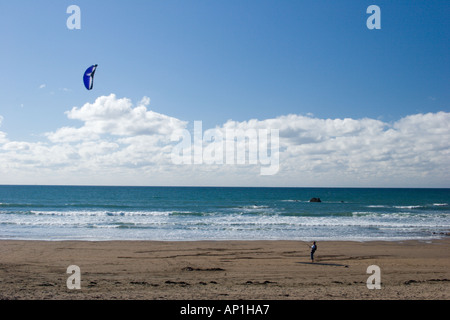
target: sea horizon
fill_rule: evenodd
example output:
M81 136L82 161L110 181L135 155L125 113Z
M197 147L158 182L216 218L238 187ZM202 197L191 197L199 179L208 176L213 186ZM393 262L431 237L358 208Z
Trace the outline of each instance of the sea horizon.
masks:
M428 186L420 187L412 187L404 186L400 187L376 186L234 186L226 185L222 186L210 185L135 185L103 184L105 185L99 184L11 184L0 184L0 186L19 186L48 187L126 187L159 188L272 188L305 189L309 188L346 189L450 189L450 187L426 187Z

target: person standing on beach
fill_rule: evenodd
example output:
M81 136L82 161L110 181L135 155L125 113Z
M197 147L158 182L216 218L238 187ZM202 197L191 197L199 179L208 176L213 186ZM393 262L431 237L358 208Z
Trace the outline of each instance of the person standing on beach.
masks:
M311 247L311 260L313 264L314 262L314 254L317 249L317 246L315 241L314 241L312 246Z

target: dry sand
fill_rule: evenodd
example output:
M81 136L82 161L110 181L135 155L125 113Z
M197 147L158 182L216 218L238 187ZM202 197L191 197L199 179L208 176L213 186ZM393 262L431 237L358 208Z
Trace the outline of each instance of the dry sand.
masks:
M34 241L0 241L0 299L108 299L218 300L227 299L264 300L359 299L419 299L446 300L450 298L450 239L427 242L414 241L392 242L319 242L314 265L309 262L309 249L304 242L296 241L216 241L184 242L124 241L98 242L70 241L56 242ZM369 276L366 272L369 265L379 265L381 272L381 289L368 290L366 283ZM69 276L66 272L69 265L78 265L81 271L81 289L68 290L66 282Z

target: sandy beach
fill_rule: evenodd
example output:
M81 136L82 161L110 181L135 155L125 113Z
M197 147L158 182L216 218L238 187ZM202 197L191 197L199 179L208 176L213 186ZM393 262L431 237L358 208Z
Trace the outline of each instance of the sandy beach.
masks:
M297 241L205 241L180 242L124 241L91 242L79 241L0 241L0 299L41 300L51 299L76 300L80 299L171 300L233 300L237 299L254 300L325 300L342 299L346 300L363 299L412 299L445 300L450 298L450 238L425 242L417 241L385 242L318 242L315 264L310 263L308 243ZM381 289L368 289L366 283L369 275L366 268L372 264L380 267ZM71 264L80 267L81 288L69 290L66 283L70 275L66 271Z

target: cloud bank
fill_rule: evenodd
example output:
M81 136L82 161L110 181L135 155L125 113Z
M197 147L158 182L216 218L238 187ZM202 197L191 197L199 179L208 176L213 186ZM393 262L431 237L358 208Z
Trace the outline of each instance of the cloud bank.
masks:
M80 126L62 127L44 134L44 139L38 142L10 141L6 133L0 130L0 184L78 184L101 185L169 185L318 186L450 187L450 113L443 112L409 115L393 123L372 119L320 119L313 116L291 114L263 120L253 119L241 122L229 121L210 129L224 133L228 130L242 130L278 129L279 133L279 171L273 176L261 176L259 166L250 163L240 164L174 164L171 155L177 143L171 138L181 131L187 130L188 122L149 110L150 99L145 97L135 105L128 98L118 98L112 94L98 98L93 102L67 111L66 116ZM204 150L211 150L211 145L218 142L204 139ZM0 126L4 120L0 115ZM202 128L206 134L208 128Z

